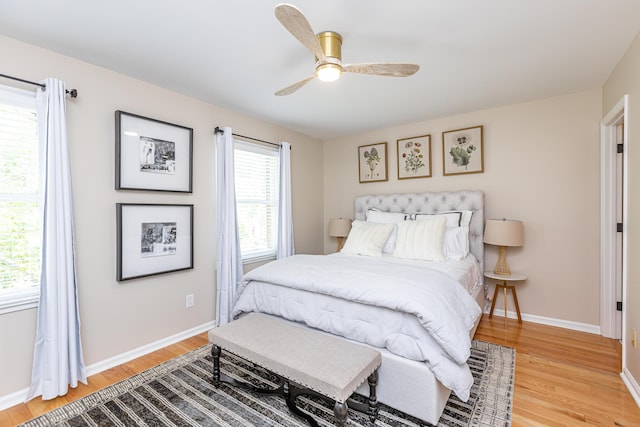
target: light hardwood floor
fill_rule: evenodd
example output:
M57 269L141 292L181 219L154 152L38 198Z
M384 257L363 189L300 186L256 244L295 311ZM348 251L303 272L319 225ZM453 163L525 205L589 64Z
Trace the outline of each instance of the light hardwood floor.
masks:
M640 410L624 385L619 375L621 367L619 342L595 335L526 322L519 324L514 320L497 317L490 319L484 315L474 338L516 348L516 363L513 426L640 426ZM207 343L207 337L204 333L91 377L88 386L81 385L66 396L50 401L34 400L0 412L0 426L12 426L93 392Z
M38 398L32 400L24 404L20 404L0 412L0 427L14 426L70 402L125 379L135 374L143 371L208 343L207 333L203 333L131 361L99 373L88 378L88 385L81 384L76 388L69 391L67 395L52 400L44 401Z
M527 322L520 324L515 320L495 316L491 319L484 315L474 338L516 348L515 385L513 419L513 426L640 426L640 410L621 379L621 342L596 335Z

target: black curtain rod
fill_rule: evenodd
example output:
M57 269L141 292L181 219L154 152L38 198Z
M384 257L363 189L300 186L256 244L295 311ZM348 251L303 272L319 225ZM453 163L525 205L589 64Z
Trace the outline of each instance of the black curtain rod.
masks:
M234 133L231 135L235 136L255 141L271 145L280 147L282 145L280 144L275 143L267 141L266 141L251 137L242 135L240 134ZM224 130L219 127L215 127L214 133L224 133Z
M41 87L43 90L46 89L46 85L44 84L39 83L7 75L3 74L0 74L0 78L1 77L17 81L24 83L33 85ZM77 91L76 89L72 89L70 90L65 90L66 93L70 95L71 98L76 98L77 96Z
M235 136L255 141L275 146L280 146L280 144L274 143L243 135L235 133L232 133L233 136ZM223 129L219 127L215 127L214 133L224 133Z

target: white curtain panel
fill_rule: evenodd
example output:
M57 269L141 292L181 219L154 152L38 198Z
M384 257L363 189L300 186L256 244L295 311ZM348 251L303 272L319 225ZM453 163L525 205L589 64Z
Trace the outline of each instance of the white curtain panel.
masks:
M216 225L217 257L216 263L217 281L217 302L216 317L218 326L231 322L231 316L238 286L243 274L242 260L241 256L237 223L234 171L234 147L232 129L224 126L223 133L216 133L216 192L217 206Z
M277 259L285 258L295 254L292 216L291 193L291 184L290 167L291 145L287 142L280 142L280 170L279 193L278 226Z
M81 342L76 279L71 180L67 138L65 84L58 80L50 78L43 82L47 90L37 90L37 115L44 173L42 189L43 224L41 286L37 322L37 328L31 384L26 401L40 395L45 400L67 394L69 384L75 388L79 381L87 383Z

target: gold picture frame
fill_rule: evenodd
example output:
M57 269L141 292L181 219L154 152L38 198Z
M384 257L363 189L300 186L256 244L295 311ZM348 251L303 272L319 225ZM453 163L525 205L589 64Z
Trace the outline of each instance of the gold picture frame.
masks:
M443 154L443 173L445 176L452 175L476 173L484 173L483 143L483 126L478 126L465 128L442 132Z
M361 183L388 181L388 167L387 142L379 142L381 143L359 146L358 149L359 181Z
M429 134L407 138L402 138L397 140L397 162L398 180L405 179L426 178L432 176L431 153L431 136Z

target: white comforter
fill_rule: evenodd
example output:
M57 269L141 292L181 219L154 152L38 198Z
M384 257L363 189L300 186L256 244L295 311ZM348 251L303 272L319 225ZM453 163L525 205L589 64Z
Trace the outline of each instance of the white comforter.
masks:
M234 310L234 318L245 312L262 312L279 316L344 337L387 349L401 356L425 362L432 370L437 379L456 393L461 400L467 401L473 380L466 362L470 354L470 342L469 333L481 311L476 302L460 284L442 272L426 268L423 264L397 263L393 259L347 256L297 255L271 262L251 271L244 276Z

